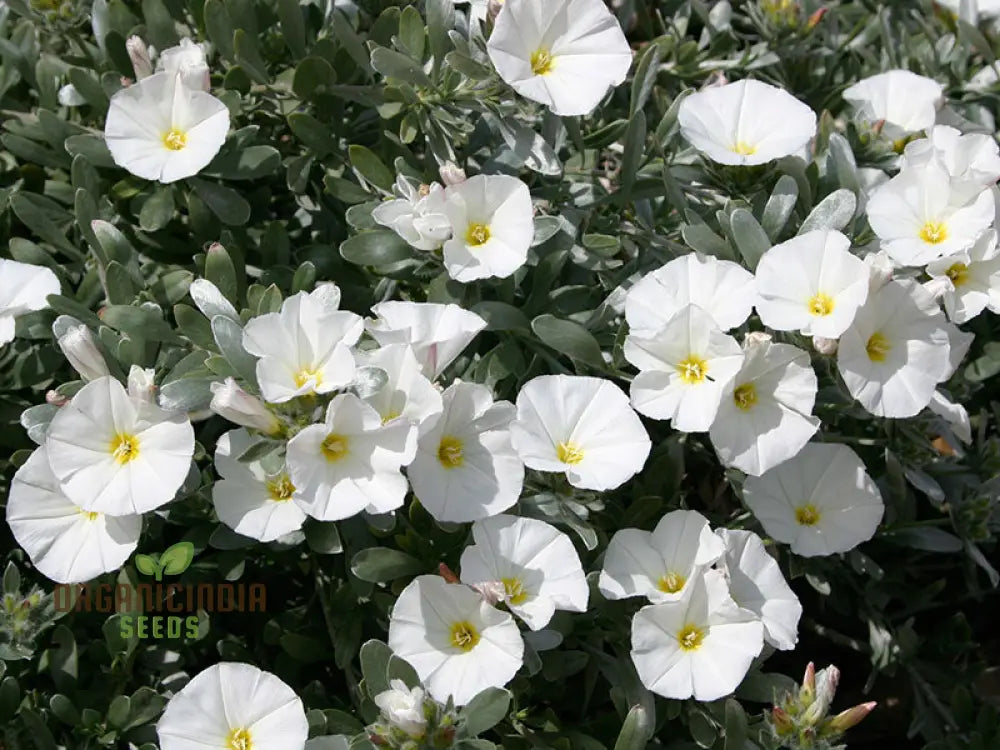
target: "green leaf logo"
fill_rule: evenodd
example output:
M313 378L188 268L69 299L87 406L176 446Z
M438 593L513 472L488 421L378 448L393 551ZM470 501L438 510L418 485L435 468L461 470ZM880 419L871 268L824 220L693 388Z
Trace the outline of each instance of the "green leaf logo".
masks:
M194 545L190 542L180 542L173 545L161 554L148 555L142 554L137 554L134 561L137 569L141 574L154 576L157 582L162 581L163 575L180 575L191 565L194 555Z

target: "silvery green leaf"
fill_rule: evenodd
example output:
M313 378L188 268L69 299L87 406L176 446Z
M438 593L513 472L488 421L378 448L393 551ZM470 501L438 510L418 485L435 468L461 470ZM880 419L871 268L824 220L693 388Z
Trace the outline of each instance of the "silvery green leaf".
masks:
M30 439L39 445L43 444L46 438L48 427L58 410L57 406L45 403L30 407L20 414L20 423L27 432Z
M227 361L244 381L254 389L258 388L256 372L257 359L246 351L243 345L243 330L239 323L223 315L216 315L211 320L212 333L220 351Z
M820 203L815 206L803 223L799 231L800 235L811 231L824 229L833 230L843 230L853 218L857 207L857 197L852 191L845 189L838 189L824 198Z
M210 320L219 314L239 323L239 315L233 306L213 283L205 279L197 279L189 286L189 292L199 310Z

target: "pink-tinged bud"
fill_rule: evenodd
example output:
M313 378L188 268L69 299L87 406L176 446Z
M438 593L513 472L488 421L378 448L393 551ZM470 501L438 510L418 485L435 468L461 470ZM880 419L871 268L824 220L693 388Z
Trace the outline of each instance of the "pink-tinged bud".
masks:
M443 562L439 564L439 573L448 583L455 584L460 583L458 576Z
M497 17L503 8L504 0L488 0L487 13L488 17L491 22L495 21Z
M277 434L281 429L281 423L273 413L269 411L263 402L241 388L234 378L230 377L223 382L212 383L210 387L213 395L209 406L212 411L236 424L258 430L267 434Z
M48 390L45 395L45 400L47 404L53 405L58 407L62 407L70 401L69 397L61 394L54 390Z
M814 674L815 695L802 715L802 721L808 726L816 726L826 717L836 692L839 681L840 674L838 669L832 665Z
M85 325L68 316L59 316L53 326L53 330L59 347L71 365L86 382L111 374L103 356L97 347L89 328Z
M507 594L506 589L503 583L498 581L486 582L469 585L474 590L483 598L485 602L493 606L507 599Z
M812 336L812 342L813 348L819 353L826 356L831 356L837 353L839 342L837 339L832 339L816 336Z
M794 731L794 724L788 713L779 707L774 707L771 712L771 722L778 735L786 735Z
M139 36L132 36L126 42L126 49L132 63L135 74L136 80L141 80L153 74L153 66L149 50L144 41Z
M808 697L811 702L815 694L816 683L815 674L815 668L814 663L809 662L806 668L803 679L800 694L802 698Z
M465 171L456 164L448 160L439 168L439 172L441 179L445 186L451 186L460 184L466 181L467 177Z
M826 730L831 733L840 734L857 725L869 714L876 708L877 703L873 701L857 705L840 713L828 721L826 726Z
M812 31L822 20L829 10L829 8L823 7L811 14L806 25L807 30Z

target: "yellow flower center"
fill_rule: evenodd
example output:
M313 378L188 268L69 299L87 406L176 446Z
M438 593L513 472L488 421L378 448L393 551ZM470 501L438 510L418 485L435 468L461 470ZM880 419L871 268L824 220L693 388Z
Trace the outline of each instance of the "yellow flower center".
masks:
M574 465L579 464L584 458L584 452L580 446L572 442L567 441L558 443L556 447L557 458L562 462L567 464Z
M480 634L473 624L467 621L456 621L450 627L450 641L453 646L465 652L472 650L478 643L480 639Z
M875 332L868 340L866 344L866 352L870 360L876 362L884 362L891 346L887 338L879 332Z
M507 599L512 605L518 605L522 603L526 600L528 595L524 588L522 581L516 577L501 578Z
M814 316L823 317L830 315L833 311L835 306L835 302L833 298L824 293L820 292L813 296L808 303L809 312Z
M664 593L676 593L682 590L687 579L682 575L672 571L669 571L658 579L657 588Z
M109 449L111 454L119 464L124 465L137 458L139 454L139 442L137 436L125 433L120 433L111 441Z
M705 380L708 370L708 365L705 360L695 355L690 355L677 366L678 372L682 381L690 385L699 384Z
M472 223L468 226L465 238L466 244L475 247L481 246L488 242L491 236L490 226L480 223Z
M294 381L297 388L301 388L311 383L313 390L321 385L323 377L320 368L319 367L304 367L295 374Z
M176 128L173 128L164 134L162 139L164 145L168 150L175 151L183 150L186 146L187 134L183 131Z
M807 526L814 526L820 521L821 515L820 511L810 503L795 508L795 514L796 520L800 525Z
M229 750L253 750L253 743L250 733L247 729L239 728L231 731L227 739L228 745Z
M922 240L930 244L938 244L947 240L949 235L947 225L942 222L936 221L928 221L921 229L919 235Z
M734 401L737 407L742 410L747 411L751 409L758 401L756 389L753 383L746 383L739 386L734 389Z
M81 508L78 508L78 512L85 517L87 521L95 521L99 518L100 514L97 512L92 512L86 511Z
M958 262L949 267L945 273L955 287L959 287L967 283L969 276L968 267L965 263Z
M731 146L731 151L739 155L747 156L755 154L758 147L743 141L738 141Z
M548 50L541 48L531 54L530 60L532 72L536 75L543 76L552 72L556 61Z
M438 450L438 460L445 469L452 469L462 466L464 459L463 444L461 440L453 436L445 436L441 438Z
M291 499L296 489L287 474L281 474L280 476L267 482L267 487L270 500L277 502L283 502Z
M323 441L321 447L321 451L328 461L332 463L340 460L349 454L349 439L347 436L335 433L329 433Z
M391 411L382 417L382 423L386 424L394 419L398 418L401 414L397 411Z
M692 624L687 624L677 633L677 639L682 649L686 651L693 651L700 648L705 637L705 631L697 626Z

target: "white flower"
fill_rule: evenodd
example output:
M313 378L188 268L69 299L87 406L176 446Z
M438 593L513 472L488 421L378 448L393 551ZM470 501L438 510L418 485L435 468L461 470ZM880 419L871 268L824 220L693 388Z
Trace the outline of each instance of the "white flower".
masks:
M417 425L424 423L428 418L442 411L442 397L440 392L423 373L411 347L407 344L389 344L373 351L357 352L355 356L359 366L370 366L382 369L388 377L384 386L364 400L375 408L385 422L401 417Z
M804 556L819 556L845 552L872 537L883 515L884 508L879 490L865 470L864 464L854 451L845 445L828 443L810 443L795 457L758 477L748 477L743 488L744 501L760 522L768 534L776 540L790 545L793 553Z
M407 482L399 469L412 461L416 450L416 427L403 420L394 420L384 425L378 411L352 394L343 394L334 398L328 407L325 423L310 426L302 430L288 443L286 460L292 484L300 492L301 506L310 515L324 521L348 518L371 506L372 512L388 512L402 506L407 490Z
M569 537L544 521L507 515L500 515L475 522L472 529L474 544L465 548L461 557L461 581L469 585L499 582L503 585L504 599L510 611L526 623L531 630L539 630L548 624L556 610L586 612L589 590L578 555Z
M792 650L798 641L798 626L803 610L801 603L788 585L776 560L767 551L761 538L751 531L719 529L717 533L726 545L726 551L721 563L729 582L730 594L738 605L755 613L763 621L765 642L781 650Z
M971 18L965 18L971 23L977 23L979 16L990 18L1000 16L1000 0L969 0L967 7L971 9ZM935 0L937 4L955 13L959 13L962 7L962 0Z
M256 372L262 394L267 401L277 404L308 393L329 393L350 384L355 374L355 361L351 349L363 333L363 319L351 312L338 310L339 294L331 285L322 285L311 293L300 292L284 301L280 312L267 314L251 319L244 328L243 345L248 352L258 357Z
M965 407L948 399L939 389L934 393L927 407L934 413L946 421L957 438L967 444L971 443L973 438L970 417Z
M900 165L901 170L922 168L934 160L943 165L954 183L969 186L968 198L972 198L982 189L993 186L1000 178L1000 148L992 136L977 133L964 135L956 129L948 126L935 126L928 134L927 138L912 141L905 148Z
M276 434L281 428L281 423L273 413L269 411L264 403L241 388L233 377L228 377L225 381L212 383L210 387L212 397L209 407L215 413L236 424L258 430L267 434Z
M754 275L736 263L693 252L670 261L660 268L646 275L628 290L625 300L625 314L631 333L653 333L659 330L678 312L688 304L696 305L710 314L719 328L726 331L743 324L752 312L756 296Z
M109 374L109 369L103 356L98 348L88 327L70 316L60 315L53 324L52 329L58 345L66 358L83 379L89 381Z
M724 544L712 531L706 518L696 511L676 510L664 515L652 532L631 528L623 529L615 533L608 545L598 585L602 594L609 599L619 599L643 595L653 602L678 599L689 589L692 581L699 577L703 569L717 561L724 552Z
M416 456L407 472L414 494L435 519L450 522L468 522L500 513L516 503L523 484L524 466L511 445L509 426L514 416L514 406L506 401L494 402L488 387L473 383L455 382L443 393L443 412L427 421L421 430Z
M721 573L710 571L696 578L680 600L644 606L633 618L631 656L643 685L656 694L669 698L681 700L693 697L700 701L712 701L732 693L742 681L754 660L763 648L763 626L753 613L736 605L729 595L726 582Z
M424 374L431 380L436 380L448 365L459 355L478 333L486 327L486 321L474 313L453 304L424 303L389 301L373 305L372 312L378 317L373 321L367 321L367 331L382 346L395 343L405 343L411 346Z
M442 703L452 696L456 705L464 705L485 688L503 686L509 682L522 664L524 645L519 629L510 615L489 605L472 588L459 584L452 584L435 575L423 575L414 579L400 594L391 611L387 643L394 653L412 666L432 697Z
M751 475L758 475L795 455L818 430L820 423L812 414L818 387L808 352L788 344L764 343L748 347L743 366L727 389L709 433L710 439L724 465L735 467Z
M936 159L922 166L905 170L875 191L867 206L869 223L882 242L882 247L898 265L921 266L944 255L949 255L968 249L994 221L995 207L992 191L983 189L969 200L967 187L952 180L943 165Z
M135 514L156 508L172 500L188 473L194 450L194 434L190 423L184 415L166 412L151 403L130 397L121 383L111 377L102 377L87 383L54 417L49 428L47 444L49 461L64 493L75 503L84 509L118 516Z
M162 52L157 60L156 71L172 74L179 74L185 85L194 90L208 91L210 84L210 73L205 52L204 45L195 43L190 38L182 38L179 45L167 49Z
M188 88L179 73L163 72L147 77L113 95L106 118L105 138L115 163L138 177L167 184L195 175L210 163L225 142L230 120L228 109L222 101L204 91Z
M132 400L137 402L154 403L154 398L156 390L155 379L155 371L151 368L144 368L133 364L130 368L127 378L127 393Z
M838 338L851 323L857 310L868 298L869 272L865 262L850 252L850 240L839 231L815 230L798 236L771 248L761 257L756 273L759 298L756 308L764 325L774 330L798 330L805 335Z
M57 99L60 104L64 106L71 107L82 106L88 102L79 92L72 83L61 86L57 94Z
M393 679L390 683L390 688L374 696L373 700L380 710L383 718L393 727L405 732L410 738L417 739L422 738L426 729L427 720L424 710L424 690L420 687L408 688L401 679Z
M548 106L554 114L561 116L587 115L595 109L609 89L624 82L632 61L631 49L616 19L601 0L551 0L541 5L536 0L505 0L488 41L489 56L501 78L524 97Z
M520 179L505 175L476 175L461 183L447 188L444 210L451 225L451 238L443 244L443 257L445 266L450 277L462 283L490 277L507 278L525 263L534 233L533 211L529 189Z
M517 418L511 425L511 440L525 465L536 470L565 473L571 485L583 489L606 490L618 487L642 469L651 447L649 438L640 420L630 406L626 395L612 381L591 377L556 375L534 377L522 387L517 398Z
M15 319L22 314L47 308L49 306L47 296L60 293L60 282L51 269L6 259L0 257L0 346L13 340L15 333Z
M938 107L943 97L943 86L932 79L918 75L906 70L893 70L860 80L844 91L843 97L854 107L856 118L862 123L871 127L882 121L881 134L890 141L899 141L909 135L928 129L934 125Z
M951 342L948 324L933 298L923 287L911 280L893 280L874 293L859 311L854 322L841 338L838 350L838 368L849 390L865 409L877 416L901 418L914 416L927 406L938 383L946 380L952 368L950 358Z
M638 412L655 419L669 419L674 429L689 432L706 432L714 420L726 387L742 366L745 355L736 340L720 331L710 316L699 307L688 305L677 312L661 330L651 335L629 334L624 345L624 357L640 371L631 384L631 402Z
M931 277L947 279L948 283L942 296L944 307L950 319L957 324L965 323L978 315L986 308L995 313L1000 313L1000 248L997 243L996 230L989 230L980 237L970 250L941 258L928 264L926 271Z
M379 224L390 228L414 248L425 251L438 250L451 235L451 226L444 210L445 194L441 184L417 185L414 180L403 175L398 175L393 192L399 197L382 203L373 210L372 217Z
M684 99L679 109L678 118L682 135L697 149L714 161L728 165L760 165L801 151L816 134L816 115L810 108L783 89L755 80L742 80L730 84L706 88Z
M59 583L79 583L86 582L106 572L117 570L136 549L142 528L141 515L130 515L115 517L83 510L66 497L51 469L46 447L42 446L34 451L13 477L6 509L6 518L17 543L25 549L36 568L44 575Z
M212 486L213 504L220 521L241 535L268 543L303 526L306 515L296 502L295 488L283 466L269 473L260 461L246 462L238 459L255 442L244 428L224 433L218 440L214 460L216 470L222 478Z
M283 750L304 750L309 728L303 704L290 687L276 676L249 664L224 662L208 668L198 674L180 691L172 697L156 726L161 750L253 750L279 747Z

